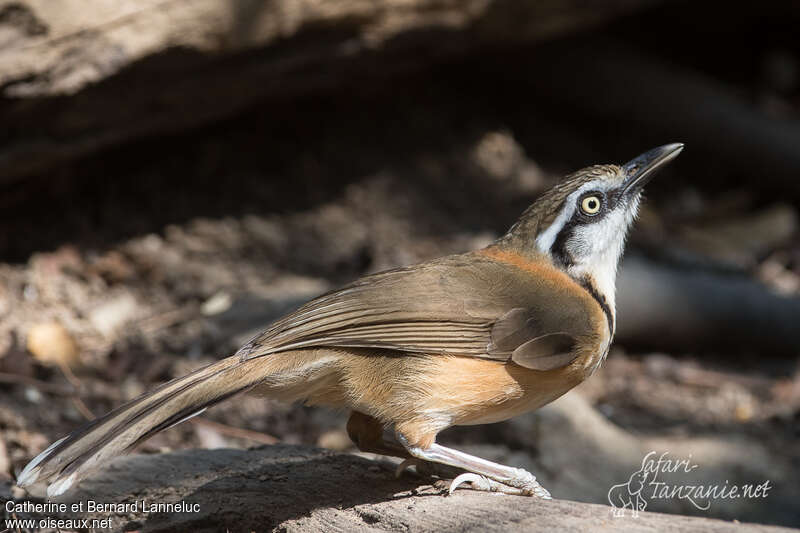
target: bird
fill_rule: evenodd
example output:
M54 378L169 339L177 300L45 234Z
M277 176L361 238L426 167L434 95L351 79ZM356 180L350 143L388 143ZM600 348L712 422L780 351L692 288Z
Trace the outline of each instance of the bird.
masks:
M496 423L552 402L592 375L606 358L616 329L615 280L627 233L637 214L644 187L654 174L684 149L680 142L654 148L622 165L593 165L574 172L539 196L504 235L484 248L368 275L342 288L321 295L271 324L230 356L161 385L56 441L27 464L16 480L21 487L47 483L49 498L63 494L90 472L161 431L201 413L210 406L246 391L282 400L351 410L346 430L359 450L403 458L402 467L427 462L463 470L449 485L450 492L460 488L546 498L551 494L526 470L492 462L436 443L437 434L450 426Z

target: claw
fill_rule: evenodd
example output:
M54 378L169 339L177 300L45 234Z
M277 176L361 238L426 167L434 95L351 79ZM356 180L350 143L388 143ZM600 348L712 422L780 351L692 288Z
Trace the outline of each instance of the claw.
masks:
M523 486L513 486L493 480L484 476L472 473L464 473L455 478L451 483L449 489L449 494L452 494L460 486L466 483L472 484L470 489L489 492L499 492L504 494L515 495L533 496L543 499L552 499L550 493L535 481L532 475L530 480L525 480Z
M449 494L452 495L455 490L462 484L470 482L475 490L492 491L492 486L487 478L473 473L463 473L455 478L451 483L449 489Z
M471 489L492 492L500 492L505 494L533 496L545 499L551 499L550 493L538 483L535 476L526 470L490 462L434 443L424 448L410 446L404 436L398 433L398 438L411 456L422 461L417 468L418 474L420 465L444 465L448 467L468 471L455 477L449 488L449 493L453 494L462 484L469 483ZM406 459L397 469L398 475L412 462Z

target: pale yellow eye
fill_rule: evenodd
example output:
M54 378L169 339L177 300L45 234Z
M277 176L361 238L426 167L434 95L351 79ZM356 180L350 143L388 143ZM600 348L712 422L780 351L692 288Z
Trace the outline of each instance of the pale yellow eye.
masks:
M585 214L589 215L593 215L597 214L600 210L601 206L601 202L599 197L591 195L593 196L588 196L582 199L581 204L581 209Z

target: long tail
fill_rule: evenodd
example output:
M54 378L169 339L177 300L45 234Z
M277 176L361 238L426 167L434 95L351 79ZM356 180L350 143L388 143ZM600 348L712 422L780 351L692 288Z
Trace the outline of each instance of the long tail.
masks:
M49 482L47 494L51 497L64 493L77 481L113 457L127 452L140 443L153 435L200 413L208 407L275 377L274 358L270 356L242 361L236 355L199 369L186 376L173 380L93 421L53 444L30 462L21 473L17 481L18 486L29 486L38 482Z

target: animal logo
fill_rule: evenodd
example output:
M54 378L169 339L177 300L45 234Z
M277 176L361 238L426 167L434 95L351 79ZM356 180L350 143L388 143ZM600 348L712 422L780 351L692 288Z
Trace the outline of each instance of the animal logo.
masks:
M637 518L639 511L644 511L647 505L647 501L642 494L648 474L643 467L632 474L627 482L615 485L610 488L608 492L608 500L613 509L611 511L612 515L616 517L620 517L624 516L626 507L631 509L632 517Z

